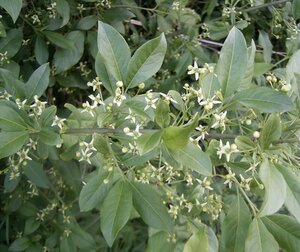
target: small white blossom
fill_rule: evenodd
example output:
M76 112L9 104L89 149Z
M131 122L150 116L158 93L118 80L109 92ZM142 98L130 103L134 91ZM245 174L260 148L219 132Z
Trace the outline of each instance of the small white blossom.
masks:
M222 140L220 140L219 148L218 149L217 154L219 157L219 159L221 159L223 154L226 156L226 161L228 162L230 161L230 157L232 153L237 153L238 151L237 146L235 144L231 144L227 141L225 145L224 146Z
M163 93L160 93L160 95L164 97L165 101L169 103L171 100L172 103L179 104L169 95L167 95Z
M123 130L125 134L134 138L135 139L136 139L142 135L139 130L140 126L141 125L137 124L135 129L134 131L130 131L130 129L128 128L124 128L124 130Z
M199 140L204 140L206 135L208 135L208 133L206 129L201 125L199 125L199 126L195 128L195 130L200 132Z
M95 108L92 104L91 106L87 100L86 102L82 104L83 108L84 108L81 112L81 113L86 112L88 112L93 118L94 116L93 109Z
M34 103L29 107L32 108L35 114L39 116L39 114L40 116L45 109L45 105L47 104L47 102L43 102L39 100L37 95L35 95L34 98Z
M88 150L81 150L81 159L80 157L79 162L84 161L89 162L87 163L91 164L90 158L93 153L92 152L88 152Z
M64 125L64 121L67 119L63 118L59 118L56 114L53 122L51 126L57 126L61 129L62 129Z
M187 74L189 75L193 75L193 74L195 75L195 79L198 80L199 78L199 69L196 61L194 61L194 66L190 65L188 66L188 70L189 70Z
M96 107L99 105L105 105L105 103L104 103L100 94L99 92L97 95L98 96L91 95L87 96L93 101L93 105L91 106Z
M152 99L154 98L151 98L145 97L146 103L147 105L145 106L144 111L151 107L151 108L156 109L156 103L158 100L158 98Z
M100 77L96 77L92 82L88 82L87 85L88 87L92 87L93 89L93 91L100 90L100 87L102 83L99 78Z
M30 148L28 149L31 149L36 150L37 142L37 141L32 140L34 139L29 138L29 142L26 146Z
M19 158L19 163L21 163L26 160L32 160L28 155L28 153L30 149L28 148L29 149L24 150L26 149L23 149L17 152L17 154Z
M204 109L207 110L211 110L215 104L219 104L222 102L220 101L214 100L215 96L211 97L213 98L209 98L200 102L198 100L199 104L199 105L204 106Z
M214 128L218 128L222 127L223 129L222 128L222 133L224 132L226 128L225 123L227 119L226 117L227 111L223 112L219 113L221 114L213 114L213 115L215 119L215 120L214 124L210 127Z
M132 123L136 123L136 119L135 115L133 115L132 111L129 107L129 112L128 116L125 117L125 120L131 120Z
M21 101L18 97L15 101L19 109L24 109L25 107L25 105L27 101L27 99L26 99L22 101Z
M229 188L231 188L233 181L233 180L235 177L235 173L232 173L231 169L229 169L228 174L227 173L225 177L226 179L224 183L224 184L228 184Z
M114 95L113 103L117 105L119 107L122 103L125 99L126 101L126 97L123 93L123 92L120 87L117 87L116 91L115 89L115 97Z

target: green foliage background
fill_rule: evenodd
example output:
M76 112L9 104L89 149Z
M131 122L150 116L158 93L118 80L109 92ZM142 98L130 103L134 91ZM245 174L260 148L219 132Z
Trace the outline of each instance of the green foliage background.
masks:
M121 0L22 0L0 0L0 155L1 161L0 251L275 251L298 251L300 246L300 179L299 175L300 81L300 1L227 0L223 1L167 0L145 1ZM99 103L90 110L88 100L95 90L100 94ZM201 124L205 129L203 137L196 130ZM220 124L218 117L223 115L227 119ZM192 76L198 71L202 71L199 79ZM101 88L96 88L98 77L102 83Z

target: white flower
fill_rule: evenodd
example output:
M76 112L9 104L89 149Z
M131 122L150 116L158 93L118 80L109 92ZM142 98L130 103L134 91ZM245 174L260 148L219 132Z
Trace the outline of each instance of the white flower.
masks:
M142 135L139 130L140 126L141 125L137 124L135 129L134 131L130 131L130 129L128 128L124 128L124 130L123 130L125 134L134 138L135 139L136 139Z
M27 101L27 99L26 99L22 101L21 101L18 97L15 101L19 109L24 109L25 107L25 105Z
M94 146L94 138L91 138L93 139L89 142L91 143L83 142L82 141L82 146L83 144L86 148L85 152L93 151L97 151L95 147Z
M220 141L219 147L217 153L217 154L219 157L219 159L221 159L223 154L226 156L226 161L228 162L230 161L230 157L232 153L237 153L238 151L237 146L234 144L230 144L227 140L226 145L223 145L223 143L221 139Z
M100 90L100 85L101 87L102 82L100 82L99 77L96 77L92 82L88 82L87 85L88 86L93 88L93 91L98 90Z
M61 118L60 118L56 115L53 122L51 126L57 126L61 129L62 129L64 125L64 121L67 119Z
M150 98L146 97L145 98L147 104L144 109L144 111L151 107L151 108L156 109L156 103L158 100L158 98L152 99L154 98Z
M204 188L209 190L213 190L212 186L211 188L211 184L210 180L207 179L207 177L205 177L202 182L200 179L196 179L199 184Z
M86 112L90 113L91 116L94 117L93 109L95 108L93 104L93 106L90 105L88 101L86 101L86 102L82 104L83 108L84 108L81 112L81 113Z
M84 161L89 162L87 163L91 164L90 158L93 153L92 152L88 152L88 150L81 150L81 159L80 157L79 162Z
M206 129L201 125L199 125L199 126L195 128L195 130L200 132L200 135L199 138L200 136L199 140L204 140L206 135L208 135L208 133Z
M123 92L120 87L117 87L117 88L115 92L115 96L113 100L113 103L117 105L119 107L122 103L125 99L126 101L126 97L123 93Z
M224 184L228 184L229 188L231 188L233 181L233 180L235 177L235 173L231 173L233 172L229 169L228 173L225 177L226 179L224 183Z
M188 66L188 70L189 70L187 74L190 75L194 74L195 75L195 79L198 80L199 78L199 69L196 61L194 61L194 66L190 65Z
M95 107L99 104L100 105L105 105L105 103L104 103L100 94L99 92L97 95L98 96L91 95L87 96L94 102L93 107Z
M128 116L125 117L125 120L131 120L132 123L135 123L136 122L136 118L133 114L131 109L129 107L129 112Z
M164 97L165 101L169 103L170 101L176 104L179 104L169 95L167 95L163 93L160 93L160 95Z
M26 146L34 150L36 150L37 142L37 141L32 140L34 139L29 138L29 142Z
M213 114L213 115L215 118L215 123L210 127L215 128L223 127L221 128L223 128L222 133L224 132L226 128L225 123L227 119L226 117L227 111L223 112L219 113L221 114Z
M219 104L222 102L220 101L214 100L215 96L211 97L213 98L209 98L200 102L198 100L199 104L199 105L204 106L204 109L207 110L211 110L215 104Z
M19 157L19 163L21 163L26 160L32 160L28 155L28 153L30 149L28 148L29 149L24 150L26 149L22 149L22 150L17 152L17 154Z
M41 115L45 108L45 104L47 104L47 102L42 102L39 100L37 95L35 95L34 98L34 103L29 107L32 108L33 108L35 114L37 115Z

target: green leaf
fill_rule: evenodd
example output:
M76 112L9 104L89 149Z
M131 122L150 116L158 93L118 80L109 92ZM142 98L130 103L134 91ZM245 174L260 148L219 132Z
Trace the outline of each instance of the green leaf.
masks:
M103 137L102 135L98 134L94 134L94 146L97 150L99 152L103 155L105 156L110 155L111 152L110 149L108 140Z
M41 125L44 126L51 126L53 122L53 120L56 114L57 110L56 106L52 105L52 106L46 108L42 113L40 117Z
M216 75L212 73L208 73L208 74L204 76L201 80L202 89L203 93L203 95L206 99L208 98L212 98L220 88L220 84Z
M74 244L80 249L82 249L82 251L95 251L91 249L95 247L95 241L92 235L88 232L84 230L76 223L74 225L72 222L72 226L71 228L72 234L71 232L70 236ZM75 251L77 250L72 250Z
M128 45L123 37L111 26L99 21L98 24L98 38L97 43L99 52L103 60L108 73L112 75L117 81L125 81L125 75L126 71L130 58L130 50Z
M251 85L254 74L254 67L256 50L256 46L253 40L251 42L251 47L247 48L248 52L247 65L245 73L241 81L240 88L239 88L240 90L249 88Z
M84 18L80 19L77 25L77 29L84 30L89 30L96 25L98 19L97 16L93 15L89 15L91 16L82 17Z
M105 239L109 246L112 247L113 243L121 229L123 228L129 219L131 213L132 207L132 194L130 186L124 181L120 180L113 186L104 200L100 213L100 226Z
M28 133L25 131L19 131L17 132L0 132L0 159L11 155L15 153L21 149L23 145L27 142L28 138Z
M78 63L81 58L83 54L84 48L84 36L83 32L79 31L72 31L66 36L68 40L73 41L74 41L74 46L71 48L57 48L57 49L54 55L53 62L53 63L56 68L56 74L59 73L63 72L69 69L73 66Z
M207 176L211 176L212 174L212 164L210 158L208 154L203 152L199 147L191 143L190 142L187 146L172 153L172 155L177 162L182 165L203 175Z
M175 245L172 241L168 241L168 233L164 232L165 231L161 231L156 233L149 238L147 247L146 252L174 252L174 249Z
M130 60L128 67L126 78L126 83L128 88L132 88L145 81L155 74L160 68L163 62L164 57L167 49L167 43L163 32L160 36L147 42L139 48L136 51L133 56Z
M14 108L10 107L5 103L0 103L0 128L4 131L22 131L26 130L29 126L28 125L25 121L25 119L21 113L15 109Z
M60 28L64 26L69 22L70 16L70 8L69 3L65 0L56 0L56 6L57 12L62 18L62 22L60 26Z
M3 38L7 36L7 34L4 26L2 22L0 20L0 38Z
M147 132L145 133L136 140L137 148L141 156L149 152L159 145L161 140L161 137L163 132L160 130L156 130L152 132Z
M300 17L300 0L293 0L292 3L292 12L295 19L299 19Z
M43 33L47 38L49 41L55 45L60 48L67 49L74 49L74 43L77 41L73 41L68 38L67 38L63 35L59 33L50 31L43 31Z
M263 125L260 138L260 143L263 150L268 148L271 143L280 139L281 135L281 125L280 118L279 116L275 114L271 114L268 118L264 125Z
M47 145L53 146L57 145L61 143L61 138L59 134L55 132L53 128L47 127L43 128L42 128L38 135L41 142L42 142Z
M223 47L221 50L216 72L219 79L221 85L222 93L225 98L230 96L239 88L241 80L244 75L246 69L247 63L247 49L245 40L243 35L237 28L233 27L229 33L227 38L224 43Z
M251 221L251 214L248 207L242 198L238 195L233 201L230 207L228 214L225 218L222 224L221 231L222 231L221 236L223 249L220 251L233 252L237 252L244 251L245 245L245 240L247 236L247 231Z
M198 123L198 117L196 117L191 123L183 127L174 126L170 126L164 129L163 135L162 138L165 145L171 150L175 151L183 148L188 144L190 135L196 127Z
M155 113L155 121L160 128L164 128L168 126L169 126L170 122L170 117L169 112L170 114L170 109L169 105L166 101L162 100L159 100L156 106Z
M264 60L266 63L270 63L272 59L272 50L273 46L269 38L268 33L262 30L259 30L259 44L262 46L263 50L263 54Z
M299 83L297 79L297 74L299 74L300 72L300 63L299 65L300 57L300 50L298 50L292 55L286 67L286 81L292 85L292 89L297 96L300 97L300 88ZM298 2L300 2L299 0Z
M42 188L49 188L49 181L47 176L43 169L43 165L42 164L35 161L29 160L25 166L23 168L24 173L31 182L35 185Z
M34 51L35 57L37 61L40 65L45 64L48 60L49 56L48 47L45 41L41 36L37 35L37 37L35 43Z
M102 202L108 193L112 185L112 179L109 179L107 184L103 183L103 180L109 175L108 172L102 172L101 174L97 174L91 177L83 187L80 193L79 198L79 203L80 211L88 211L93 209L94 208L98 208L100 207Z
M30 218L28 218L25 223L24 234L27 235L28 235L34 232L39 228L40 224L40 222L35 219L37 218L32 217Z
M287 186L287 193L286 197L285 204L288 209L295 217L300 224L300 177L298 173L293 172L291 167L287 166L280 165L276 165L276 167L280 172L283 176L286 182Z
M277 212L282 206L285 201L286 195L286 184L282 175L281 174L272 163L267 160L269 159L264 159L260 167L259 176L264 185L265 189L265 193L263 202L261 208L260 212L260 216L270 215Z
M27 99L27 103L30 104L34 99L35 94L39 97L44 93L47 88L49 84L50 68L48 63L46 63L35 70L25 85L26 85L25 91Z
M252 222L249 227L247 236L245 244L245 252L266 252L275 251L273 252L279 251L279 248L278 244L272 235L267 229L263 223L260 219L254 218Z
M0 0L0 6L6 10L13 20L14 24L15 23L19 15L22 8L22 0Z
M1 76L3 80L5 85L5 90L6 88L7 92L13 96L22 100L25 98L25 87L24 83L17 79L13 73L5 69L0 69L0 76Z
M193 252L197 251L206 252L217 252L218 250L218 242L217 238L212 230L206 227L204 227L200 229L200 230L193 234L185 244L183 252Z
M247 107L260 110L262 112L268 113L277 112L284 112L289 111L294 109L294 105L290 98L285 94L271 89L266 87L253 87L255 88L246 89L239 92L233 97L233 101L235 101Z
M112 76L109 72L109 68L107 67L106 66L104 61L100 53L98 53L95 60L95 70L97 74L101 80L103 85L108 92L112 95L114 95L116 87L116 83L118 81L114 78Z
M1 39L0 42L0 52L3 53L7 52L7 57L10 58L11 58L16 55L19 50L21 46L23 37L22 30L20 29L11 29L7 32L7 36L6 37Z
M275 214L267 217L263 217L262 220L265 225L269 231L274 237L279 244L281 248L282 248L289 252L297 252L299 251L300 243L300 224L296 222L297 221L293 218L289 216L279 214Z
M9 251L23 251L30 246L30 240L26 237L21 237L23 238L19 238L12 243L9 248Z
M173 231L173 222L168 212L166 207L157 193L150 185L136 182L129 182L132 188L133 198L133 203L135 208L138 212L146 224L151 227L169 232Z
M60 241L60 251L68 252L72 252L77 251L76 247L72 239L70 238L72 237L68 237L64 236Z
M256 146L255 144L249 137L245 136L239 136L235 138L235 143L238 147L238 150L243 151L252 150L257 147Z

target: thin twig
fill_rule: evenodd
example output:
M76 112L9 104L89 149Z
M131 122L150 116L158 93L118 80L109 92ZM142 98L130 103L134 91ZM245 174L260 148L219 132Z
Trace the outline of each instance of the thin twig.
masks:
M256 6L254 6L244 10L240 9L239 11L241 11L245 13L247 12L251 12L259 9L271 6L282 4L288 2L290 2L290 0L278 0L280 1L276 1L263 4Z
M79 135L84 135L97 133L98 134L120 134L124 133L122 129L101 128L70 128L72 129L68 129L62 134ZM241 136L242 135L234 134L227 134L213 133L209 133L207 137L206 138L210 140L211 139L234 139L239 136ZM274 144L289 143L295 143L300 142L300 138L291 138L289 139L281 139L277 141L274 142ZM141 129L140 131L141 133L158 131L155 129ZM253 140L254 140L253 136L247 136Z
M217 47L223 47L223 45L225 44L221 43L215 41L204 39L199 39L199 42L203 44L206 44ZM283 52L272 51L273 54L276 54L284 57L285 55L286 57L286 53L284 52ZM259 52L263 52L263 50L258 49L255 51Z

